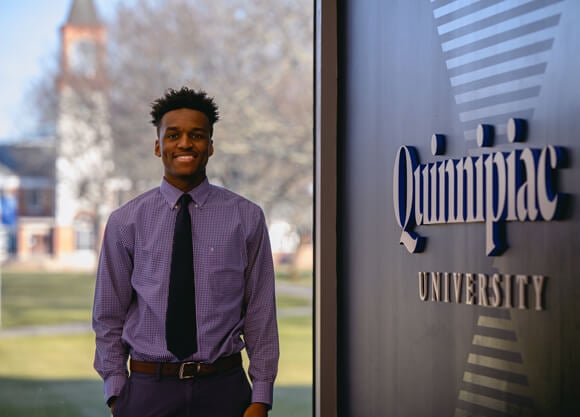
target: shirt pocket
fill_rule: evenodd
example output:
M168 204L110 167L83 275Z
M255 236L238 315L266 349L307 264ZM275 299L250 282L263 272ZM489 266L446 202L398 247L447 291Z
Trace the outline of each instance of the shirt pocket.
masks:
M205 257L210 287L214 294L226 295L238 295L243 291L244 285L244 272L245 268L241 251L238 246L231 244L212 244L205 247L206 255Z
M132 282L135 287L144 286L160 286L166 281L168 274L164 271L169 271L171 259L166 257L159 251L142 250L136 254L135 266L133 273Z

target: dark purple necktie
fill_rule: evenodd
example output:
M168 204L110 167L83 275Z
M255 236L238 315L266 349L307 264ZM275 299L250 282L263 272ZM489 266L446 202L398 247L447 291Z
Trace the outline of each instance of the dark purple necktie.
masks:
M190 194L183 194L179 201L179 209L175 224L173 243L173 250L171 264L168 303L166 319L166 337L167 347L178 359L183 360L197 351L197 340L195 294L193 262L193 251L191 221L188 206L191 201Z

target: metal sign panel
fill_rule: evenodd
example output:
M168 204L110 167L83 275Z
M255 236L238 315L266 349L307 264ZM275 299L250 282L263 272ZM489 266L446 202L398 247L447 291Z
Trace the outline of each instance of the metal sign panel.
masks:
M339 173L341 217L339 327L341 413L345 415L416 416L580 416L580 288L580 214L577 203L580 186L580 54L580 1L482 0L424 0L420 2L368 0L345 2L342 14L341 93L339 139L342 158Z

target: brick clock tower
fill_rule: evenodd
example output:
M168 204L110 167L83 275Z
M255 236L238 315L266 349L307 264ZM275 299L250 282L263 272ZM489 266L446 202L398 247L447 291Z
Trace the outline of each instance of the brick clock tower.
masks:
M106 47L106 31L92 0L73 0L67 20L61 29L61 45L60 72L57 85L59 102L57 125L55 224L53 236L53 245L56 261L64 265L89 267L94 265L102 225L111 208L107 184L113 170L111 154L112 148L107 95L108 83L105 67Z

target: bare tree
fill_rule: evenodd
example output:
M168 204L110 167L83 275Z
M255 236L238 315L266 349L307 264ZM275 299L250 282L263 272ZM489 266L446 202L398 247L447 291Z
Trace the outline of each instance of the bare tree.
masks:
M152 157L155 133L147 117L151 102L168 88L178 88L184 85L205 90L214 96L219 105L222 119L216 126L214 137L215 155L207 169L212 180L246 196L262 205L270 220L281 217L294 224L299 231L307 235L311 231L313 138L312 131L312 39L313 35L312 2L304 0L167 0L163 1L139 0L135 2L120 4L108 26L108 60L110 126L114 143L115 174L132 179L135 194L158 183L161 170L160 164Z

